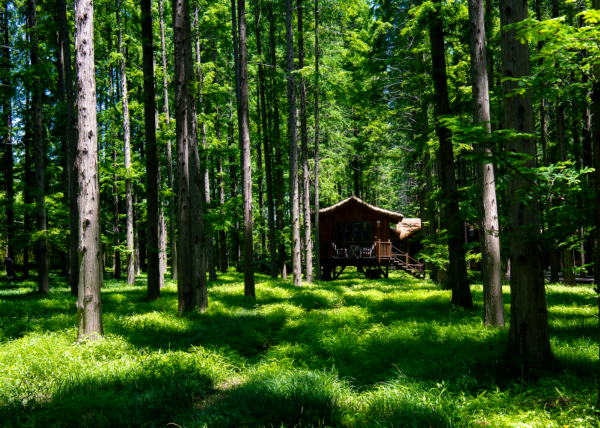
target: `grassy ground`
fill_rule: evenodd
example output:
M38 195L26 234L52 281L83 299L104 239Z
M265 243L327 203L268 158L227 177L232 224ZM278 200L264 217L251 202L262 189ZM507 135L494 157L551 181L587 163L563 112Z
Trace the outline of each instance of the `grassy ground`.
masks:
M467 311L449 305L450 293L398 271L387 280L366 281L351 271L337 281L295 288L285 281L269 281L266 276L257 275L257 300L243 297L243 276L231 271L209 286L210 309L204 314L194 313L178 316L176 283L168 281L159 302L145 302L145 277L139 277L135 287L107 278L102 294L106 339L96 343L76 343L76 304L61 276L53 276L50 296L33 294L34 282L9 283L0 278L0 426L77 426L104 427L147 426L274 427L287 426L402 426L429 427L452 426L593 426L598 376L598 319L591 287L547 286L551 337L555 360L550 368L526 368L517 361L504 358L507 330L486 328L482 324L482 287L473 285L475 308ZM504 288L508 314L509 287Z

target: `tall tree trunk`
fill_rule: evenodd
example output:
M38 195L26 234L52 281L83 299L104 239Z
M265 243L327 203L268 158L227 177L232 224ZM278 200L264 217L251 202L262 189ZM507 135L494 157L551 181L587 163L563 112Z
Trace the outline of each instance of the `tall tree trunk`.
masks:
M160 259L159 220L159 208L160 204L158 190L159 185L158 174L159 167L156 137L154 70L152 16L152 0L142 0L141 5L144 88L144 113L146 149L146 171L147 231L146 235L148 264L147 271L147 296L150 301L160 298L160 291L164 282L164 278L161 273Z
M264 205L263 176L262 143L263 137L262 139L263 130L266 135L267 130L265 129L261 130L262 122L260 94L260 81L257 81L257 124L257 131L258 141L256 147L257 180L260 220L260 254L262 255L266 254L265 214ZM259 64L260 68L263 65Z
M124 164L126 171L125 185L126 189L126 228L127 258L127 284L134 284L136 272L135 266L134 239L133 208L132 188L131 171L130 172L131 164L130 129L128 102L127 79L122 38L121 19L121 9L120 0L116 0L116 13L118 37L118 45L120 57L119 63L120 69L121 96L122 108L123 133L124 147Z
M289 164L290 195L291 207L291 245L293 277L293 284L297 286L301 286L301 268L300 245L300 238L298 188L298 162L297 129L296 86L294 73L295 69L294 59L293 32L292 22L293 21L291 0L285 0L286 14L286 44L287 78L288 116L288 130L289 152L290 159Z
M277 81L276 66L277 62L276 55L275 32L275 21L272 2L269 2L270 41L272 69L271 70L271 85L273 96L272 102L273 106L273 122L274 136L273 140L275 146L276 166L277 196L277 203L276 207L277 221L277 229L279 237L279 246L278 250L279 256L279 268L281 272L282 279L287 279L286 251L285 247L284 228L284 218L283 207L284 201L283 197L284 189L282 163L280 143L279 105L277 93Z
M67 117L61 111L60 118L62 123L61 148L60 146L61 155L63 190L63 201L65 206L69 207L70 180L69 157L69 146L67 122ZM62 39L60 34L57 30L57 40L56 63L58 71L58 91L60 95L60 100L61 108L66 106L66 92L64 71L65 67L64 60L64 53L62 47ZM61 251L63 260L61 260L62 270L66 280L69 281L70 256L69 253L70 248L69 235L68 232L65 237L66 251ZM7 233L10 229L9 226L9 213L7 209ZM12 137L8 135L7 142L12 142ZM10 78L6 87L10 87ZM9 125L7 131L13 131ZM7 200L11 194L6 193ZM7 110L10 114L10 103ZM13 199L7 201L10 205ZM6 174L13 174L7 171ZM8 59L10 59L10 55L7 55Z
M551 356L548 326L548 317L539 243L539 212L536 191L532 184L519 174L510 171L508 180L509 222L511 265L511 320L509 334L509 347L515 352L527 358L543 363ZM516 79L530 75L528 45L515 38L515 30L501 32L501 43L503 76ZM531 94L528 90L525 94L509 96L504 99L504 111L505 127L519 133L534 134ZM502 27L527 19L527 3L515 0L500 0L500 16ZM535 144L533 139L521 137L508 141L507 152L529 155L531 159L525 162L524 167L534 167ZM518 87L518 81L506 80L503 84L505 94L511 94ZM522 201L527 199L530 203L524 204Z
M208 165L207 145L206 134L206 125L203 117L204 113L203 79L201 67L201 53L200 38L196 37L195 50L197 70L197 76L200 90L199 103L202 115L202 119L200 122L200 128L202 144L203 149L201 159L201 191L203 199L203 214L210 214L210 185ZM216 281L216 273L214 253L213 242L212 228L205 224L205 237L204 248L206 263L210 281ZM198 6L196 2L194 9L194 26L197 32L199 23L198 18Z
M450 235L448 245L450 258L449 269L449 274L452 287L452 303L468 308L473 306L466 269L465 252L463 245L463 228L460 216L457 185L454 170L453 146L448 128L437 122L436 129L440 145L439 153L440 159L440 171L442 188L445 200L446 226ZM432 51L432 77L434 84L436 103L436 117L449 115L451 111L449 105L444 45L444 34L439 10L431 11L429 28ZM441 7L441 0L434 1L437 8Z
M217 180L219 204L221 217L225 216L224 206L225 202L225 197L223 165L223 158L220 152L217 161ZM219 230L218 234L219 246L219 250L218 254L219 260L219 267L222 273L226 273L228 268L227 252L226 245L226 230ZM219 109L218 103L215 106L215 129L216 137L219 142L219 146L220 148L221 136L221 127ZM217 51L213 40L212 58L215 65L213 82L215 85L218 81L217 76L217 62L216 53Z
M42 71L37 69L38 77L34 77L32 100L33 132L34 165L35 171L35 181L36 221L36 225L39 235L36 245L36 251L38 270L38 292L46 294L49 293L49 271L46 229L45 191L44 174L44 143L42 113L42 96L41 79L38 74ZM37 22L36 5L35 0L28 0L28 22L31 29L30 38L31 60L31 66L35 71L39 66L39 56L38 52L39 48Z
M191 41L191 26L188 0L172 0L173 16L175 58L179 58L175 63L176 123L178 185L178 256L178 278L179 311L190 311L197 307L202 311L207 309L206 269L201 250L204 232L203 228L200 163L197 143L196 108L190 89L190 84L194 77Z
M273 179L271 167L272 163L271 156L271 151L269 141L269 132L267 122L267 116L265 92L265 82L264 69L261 62L258 66L258 70L260 109L263 134L263 147L265 159L265 176L267 191L267 213L269 233L269 245L271 278L277 278L277 269L276 238L275 227ZM260 16L257 0L254 3L255 11L257 54L262 56L262 46L259 22Z
M304 231L305 235L304 241L306 272L306 281L310 283L313 281L311 216L310 213L310 182L308 162L308 141L306 111L306 84L304 76L302 74L300 84L300 111L302 154L303 184ZM303 9L302 0L297 0L298 20L298 36L299 68L304 69Z
M25 133L23 138L24 148L24 152L23 179L23 198L26 206L30 206L32 202L31 181L31 142L32 138L29 120L27 115L24 120L24 125ZM29 257L30 253L30 242L27 238L24 249L23 264L23 278L27 280L30 276L29 268L30 269ZM25 233L29 234L31 230L31 213L27 208L24 212L24 229ZM25 95L27 108L30 108L30 96L29 91L26 86Z
M171 245L171 279L178 280L178 275L177 264L178 266L177 247L176 220L175 194L174 184L173 163L171 142L169 139L166 144L167 160L168 186L172 194L169 200L169 238ZM163 0L159 0L160 37L161 39L161 52L163 75L163 99L164 105L165 121L167 128L170 126L170 119L167 70L166 53L163 8Z
M76 118L75 113L75 104L70 44L70 35L66 10L66 0L57 0L59 24L60 22L61 46L63 51L64 73L67 114L66 127L69 143L69 237L69 283L71 290L71 294L77 295L78 289L78 248L77 250L78 241L77 234L79 222L78 218L77 197L76 193L78 185L77 172L75 169L75 153L78 142Z
M477 182L477 195L479 212L480 240L482 259L482 276L484 292L484 325L504 326L505 318L502 290L502 280L497 200L494 168L492 163L479 162L476 166ZM483 0L469 0L468 7L470 23L470 46L472 89L473 119L474 123L485 123L489 133L491 132L490 119L490 110L488 86ZM489 149L481 144L477 144L476 150L487 157L491 154Z
M232 28L233 53L234 59L234 65L236 110L238 117L238 145L241 152L242 145L241 127L240 114L240 80L239 49L238 26L239 24L237 16L236 5L236 0L231 0ZM234 215L235 229L233 234L234 248L234 260L237 266L240 260L239 224L237 205L235 208ZM231 176L234 183L232 196L237 196L237 171L235 165L232 161L234 157L230 156L230 167ZM232 133L232 144L234 137ZM233 134L233 127L231 131Z
M15 225L14 214L14 200L15 196L14 187L14 163L12 133L12 98L13 92L11 74L10 38L9 29L9 13L7 9L4 9L3 16L4 34L3 61L3 65L5 76L3 83L4 88L3 93L4 98L3 113L6 130L5 150L4 157L5 181L6 209L6 233L7 239L6 256L10 256L14 260L15 256L14 249L14 229Z
M102 285L101 236L100 211L100 191L98 167L97 161L98 157L96 105L96 91L94 63L94 13L92 0L75 0L75 8L76 54L78 98L77 104L78 120L78 141L74 168L78 173L78 183L77 202L79 215L78 226L78 248L79 270L77 310L78 328L78 340L96 340L103 335L102 311L100 289Z
M255 285L253 259L253 232L252 199L251 153L249 121L249 99L248 76L247 41L246 18L245 0L238 0L239 40L239 66L240 98L239 102L240 106L238 120L240 126L242 183L243 203L244 247L244 259L245 295L255 297Z
M315 0L315 85L315 168L315 201L314 205L315 215L315 237L316 241L315 250L315 257L316 277L317 281L321 280L320 246L320 226L319 211L320 207L319 202L319 82L320 78L319 69L319 5L318 0Z

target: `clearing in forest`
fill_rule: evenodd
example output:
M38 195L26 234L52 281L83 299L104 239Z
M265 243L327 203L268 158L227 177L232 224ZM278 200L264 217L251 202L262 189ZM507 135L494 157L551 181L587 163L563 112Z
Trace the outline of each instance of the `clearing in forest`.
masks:
M178 316L176 283L167 280L159 301L147 302L145 277L138 277L136 286L107 278L101 293L106 337L97 343L74 344L77 333L75 299L62 279L53 275L49 296L34 295L35 282L0 282L0 426L166 426L286 426L590 426L594 420L592 406L597 388L597 316L592 288L549 285L547 290L552 348L556 359L550 368L527 368L503 356L508 330L483 327L482 286L472 285L475 308L467 311L450 305L450 292L401 272L392 272L389 279L366 281L351 271L335 282L294 287L287 281L271 281L257 274L256 299L243 297L243 276L231 271L209 285L209 311ZM503 287L508 315L509 287Z

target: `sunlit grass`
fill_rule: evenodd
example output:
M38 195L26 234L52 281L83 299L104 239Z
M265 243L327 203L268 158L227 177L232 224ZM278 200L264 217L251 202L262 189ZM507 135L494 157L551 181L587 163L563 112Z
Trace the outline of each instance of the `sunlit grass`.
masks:
M396 271L387 279L367 281L351 270L338 281L294 287L288 282L257 275L257 299L243 296L243 276L231 270L209 285L210 308L203 314L195 312L178 316L176 283L167 279L160 301L147 302L144 276L133 287L107 277L102 292L105 338L97 343L76 343L76 303L63 279L54 274L50 296L37 295L34 281L9 283L0 278L0 426L164 426L171 423L181 426L346 426L350 427L373 426L594 426L593 404L596 400L598 364L598 321L595 295L590 287L547 286L550 329L555 362L547 367L527 367L504 354L508 330L483 327L482 285L472 285L475 309L466 310L449 305L450 292ZM509 287L504 287L506 311L510 309Z

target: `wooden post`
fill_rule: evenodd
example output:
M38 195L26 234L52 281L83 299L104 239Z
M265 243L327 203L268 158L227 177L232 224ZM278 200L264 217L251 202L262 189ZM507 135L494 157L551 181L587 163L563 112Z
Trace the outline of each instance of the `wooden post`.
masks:
M378 246L377 244L378 250L378 263L380 263L381 253L381 242L379 238L378 242Z

